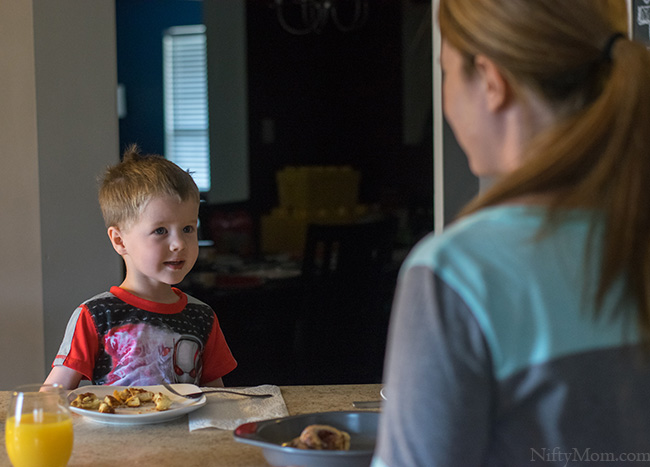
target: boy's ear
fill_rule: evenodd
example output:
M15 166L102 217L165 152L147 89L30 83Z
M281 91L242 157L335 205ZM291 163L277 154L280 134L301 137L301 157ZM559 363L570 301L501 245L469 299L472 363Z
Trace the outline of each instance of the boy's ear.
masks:
M502 110L509 103L511 96L511 89L510 84L499 68L492 60L485 56L478 54L475 58L475 66L482 79L485 89L486 99L488 110L495 112Z
M122 256L126 254L126 247L124 244L123 238L121 232L118 228L114 226L110 226L107 231L110 240L113 247L118 254Z

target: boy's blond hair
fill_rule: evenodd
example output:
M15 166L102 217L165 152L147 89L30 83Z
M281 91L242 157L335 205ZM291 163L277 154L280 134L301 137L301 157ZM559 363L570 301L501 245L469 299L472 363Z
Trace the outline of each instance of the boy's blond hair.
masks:
M124 153L122 162L108 168L102 178L99 193L99 201L106 227L112 226L125 228L138 219L142 210L153 197L162 196L172 196L181 201L194 200L197 204L201 201L198 188L190 174L172 162L159 155L140 155L138 145L132 145Z

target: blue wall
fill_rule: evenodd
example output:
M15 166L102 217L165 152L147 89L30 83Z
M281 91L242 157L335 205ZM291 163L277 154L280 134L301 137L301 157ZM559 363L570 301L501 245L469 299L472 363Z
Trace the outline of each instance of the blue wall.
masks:
M193 0L116 0L116 19L118 82L125 86L126 94L127 116L119 121L121 152L129 144L138 143L144 153L164 153L163 79L162 74L162 39L164 30L173 26L197 24L203 24L202 2Z

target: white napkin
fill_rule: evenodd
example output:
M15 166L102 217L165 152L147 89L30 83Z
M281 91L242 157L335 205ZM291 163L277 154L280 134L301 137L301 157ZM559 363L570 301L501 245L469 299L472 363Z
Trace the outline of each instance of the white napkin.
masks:
M236 388L238 392L254 394L271 393L274 397L264 398L257 398L245 397L226 393L206 395L208 401L206 405L194 411L189 414L189 430L192 431L205 428L215 428L227 430L233 430L244 423L288 416L288 411L279 387L272 385L261 385L256 387L242 388ZM202 390L209 390L214 388L202 388Z

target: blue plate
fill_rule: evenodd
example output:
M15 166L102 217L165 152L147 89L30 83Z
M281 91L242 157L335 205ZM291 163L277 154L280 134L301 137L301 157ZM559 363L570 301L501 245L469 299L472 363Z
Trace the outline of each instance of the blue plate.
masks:
M239 426L234 432L234 437L236 441L261 447L265 458L271 465L276 466L298 465L305 467L368 467L371 462L376 440L378 424L380 414L376 412L360 411L343 411L306 414L248 423ZM344 451L308 450L282 446L282 444L299 436L304 428L315 424L332 426L350 434L350 450Z

